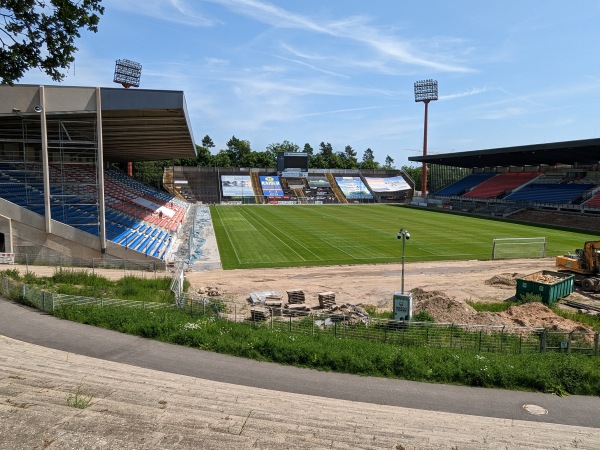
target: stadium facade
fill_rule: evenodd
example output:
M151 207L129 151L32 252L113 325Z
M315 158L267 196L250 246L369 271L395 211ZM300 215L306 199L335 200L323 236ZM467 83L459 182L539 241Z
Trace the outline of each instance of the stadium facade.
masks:
M103 258L161 260L172 240L169 231L174 231L177 226L166 219L181 219L186 206L156 192L144 192L143 187L132 185L106 169L112 163L126 163L136 161L196 157L195 146L183 92L139 89L18 85L1 85L0 90L0 243L2 252L26 254L31 260L58 255L71 259ZM127 216L148 219L155 214L166 221L159 227L145 227L147 234L159 235L159 229L164 229L164 242L151 242L156 247L161 246L162 250L150 250L150 243L141 251L133 248L133 235L124 243L116 243L116 237L135 224L126 220Z

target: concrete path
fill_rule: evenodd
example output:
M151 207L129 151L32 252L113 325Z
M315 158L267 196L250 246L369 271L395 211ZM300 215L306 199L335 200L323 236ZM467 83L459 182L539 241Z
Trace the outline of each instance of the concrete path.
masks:
M4 300L0 302L0 449L37 448L325 448L470 449L503 448L600 448L600 398L575 396L561 398L551 395L437 385L325 373L245 360L160 343L60 320ZM66 401L79 392L94 395L86 409L69 408Z

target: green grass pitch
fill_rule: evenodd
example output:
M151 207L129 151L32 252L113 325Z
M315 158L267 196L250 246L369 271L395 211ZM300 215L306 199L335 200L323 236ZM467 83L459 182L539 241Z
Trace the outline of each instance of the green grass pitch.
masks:
M453 260L491 259L493 238L547 237L546 256L553 256L574 251L586 241L600 239L600 234L571 232L488 219L462 216L433 211L386 205L237 205L210 206L212 218L223 268L228 269L395 263L401 262L402 242L396 238L401 227L410 231L410 240L405 241L405 262Z

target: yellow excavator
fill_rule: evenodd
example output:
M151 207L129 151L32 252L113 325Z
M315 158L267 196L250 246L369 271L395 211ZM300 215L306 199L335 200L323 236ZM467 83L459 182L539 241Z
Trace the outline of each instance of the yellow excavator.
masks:
M596 292L600 291L600 241L586 241L583 249L577 249L575 255L568 254L556 257L556 266L558 271L572 273L575 277L575 282L581 285L582 290L587 291Z

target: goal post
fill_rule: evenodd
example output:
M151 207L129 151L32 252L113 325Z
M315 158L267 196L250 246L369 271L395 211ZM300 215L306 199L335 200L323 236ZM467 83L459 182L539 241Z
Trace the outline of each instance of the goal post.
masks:
M546 255L546 237L534 237L532 238L497 238L493 239L492 254L492 259L502 259L535 258L544 258Z

